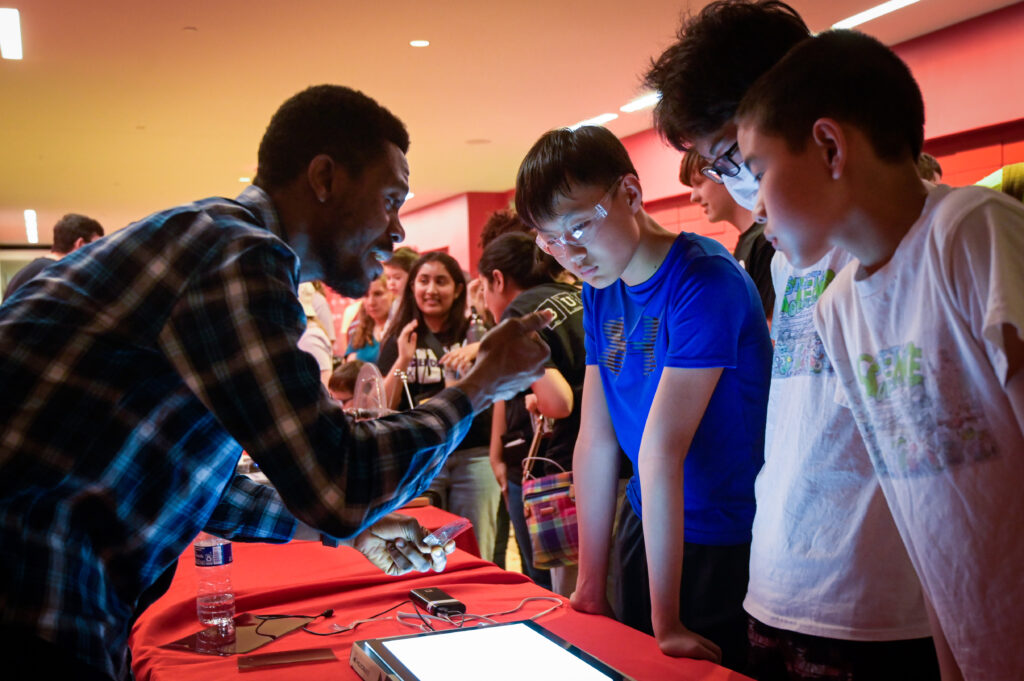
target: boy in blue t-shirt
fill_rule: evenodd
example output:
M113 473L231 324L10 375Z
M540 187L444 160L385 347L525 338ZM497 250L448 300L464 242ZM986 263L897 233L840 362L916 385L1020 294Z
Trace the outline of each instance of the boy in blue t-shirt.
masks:
M580 525L580 574L571 602L577 610L612 615L606 595L607 559L615 504L619 444L635 466L615 541L615 558L620 567L616 613L621 621L655 635L666 654L715 660L736 668L744 663L747 621L741 605L747 584L754 479L762 463L771 348L765 317L754 284L721 244L695 234L670 234L643 211L640 181L624 147L614 135L600 126L550 131L533 146L519 169L515 203L520 216L538 231L538 245L584 281L584 319L587 359L580 433L573 456Z

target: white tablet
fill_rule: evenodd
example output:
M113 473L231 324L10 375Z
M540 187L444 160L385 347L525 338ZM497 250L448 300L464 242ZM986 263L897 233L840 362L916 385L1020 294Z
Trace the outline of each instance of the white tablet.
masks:
M354 644L350 664L364 680L394 679L398 681L478 681L483 678L492 681L543 681L547 679L582 681L632 681L628 677L532 621L522 621L484 627L473 627L382 639L359 641Z

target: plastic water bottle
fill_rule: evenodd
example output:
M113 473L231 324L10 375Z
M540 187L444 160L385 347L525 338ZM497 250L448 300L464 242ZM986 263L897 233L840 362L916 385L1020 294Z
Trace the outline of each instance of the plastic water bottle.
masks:
M473 307L469 324L466 335L466 342L469 343L479 342L487 332L486 326L477 311Z
M194 544L194 550L197 575L197 613L199 621L204 625L224 628L232 624L235 613L235 600L231 580L232 546L230 542L206 533L200 533Z

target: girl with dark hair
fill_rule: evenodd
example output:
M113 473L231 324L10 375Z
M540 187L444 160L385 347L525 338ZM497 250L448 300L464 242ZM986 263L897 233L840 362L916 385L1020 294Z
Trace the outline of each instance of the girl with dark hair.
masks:
M392 408L398 408L408 401L397 372L404 372L412 402L408 407L416 406L442 390L454 372L446 372L440 361L448 352L465 344L468 325L466 280L458 262L444 252L429 252L422 255L412 267L396 317L384 341L378 362L385 379L386 394ZM444 508L469 519L473 524L482 557L492 558L496 538L495 521L500 500L500 490L491 471L488 454L490 431L490 409L477 415L459 450L451 454L430 487Z
M570 595L575 588L576 566L563 566L546 571L533 567L531 546L522 504L522 461L533 435L531 423L535 414L555 419L551 437L544 440L538 455L556 461L558 465L539 463L534 469L538 476L572 469L572 454L579 428L581 394L585 369L585 355L581 293L574 286L556 281L554 276L560 268L549 256L541 252L530 235L509 232L498 237L486 247L478 266L484 285L484 298L489 311L499 320L542 309L554 311L554 320L539 333L552 352L543 377L532 384L530 393L525 392L508 401L495 403L490 448L491 465L504 495L521 553L524 572L537 582L565 596Z

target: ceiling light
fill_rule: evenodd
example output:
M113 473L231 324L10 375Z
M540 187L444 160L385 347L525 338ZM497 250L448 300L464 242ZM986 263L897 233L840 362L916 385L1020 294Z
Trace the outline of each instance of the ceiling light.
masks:
M430 45L430 42L427 40L411 40L409 44L414 47L426 47Z
M239 182L242 183L251 183L251 180L252 181L250 177L246 177L242 176L244 177L239 177Z
M652 92L637 98L620 107L620 111L630 113L654 106L661 98L661 92Z
M0 56L5 59L16 60L22 59L22 42L21 37L19 11L16 9L0 8Z
M867 22L879 17L920 1L918 0L891 0L842 20L832 25L832 29L848 29Z
M567 127L571 130L574 130L580 127L587 126L600 126L608 122L618 118L618 114L612 113L605 113L595 117L581 121L573 125Z
M35 210L28 209L24 211L25 228L28 242L33 244L38 243L37 214Z
M416 195L411 191L407 193L405 201L406 200L407 201L413 198Z

